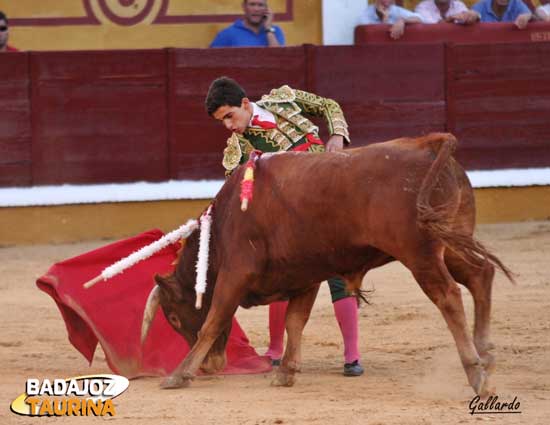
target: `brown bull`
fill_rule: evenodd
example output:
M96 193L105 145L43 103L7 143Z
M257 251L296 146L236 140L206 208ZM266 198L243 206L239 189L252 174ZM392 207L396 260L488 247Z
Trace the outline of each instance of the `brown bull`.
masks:
M214 200L208 284L202 309L195 310L195 265L198 249L198 230L189 236L173 275L156 278L157 284L149 298L145 317L152 317L159 303L172 326L185 337L192 349L175 371L161 384L165 389L186 386L199 368L211 372L219 371L225 364L224 351L233 316L239 305L246 308L289 298L286 322L288 340L281 367L277 371L274 384L293 385L295 372L299 369L301 335L307 321L321 281L334 276L345 278L350 290L358 290L367 271L395 260L399 261L409 269L424 292L440 310L453 336L469 382L476 393L483 395L489 391L488 379L494 365L489 336L492 283L495 263L512 280L510 273L500 261L473 238L475 211L473 190L463 169L451 156L457 141L451 134L432 134L421 138L396 140L341 152L317 154L288 153L262 157L257 164L254 198L247 212L240 212L239 185L243 177L243 166L229 178ZM475 302L475 325L472 339L468 328L458 282L468 288Z

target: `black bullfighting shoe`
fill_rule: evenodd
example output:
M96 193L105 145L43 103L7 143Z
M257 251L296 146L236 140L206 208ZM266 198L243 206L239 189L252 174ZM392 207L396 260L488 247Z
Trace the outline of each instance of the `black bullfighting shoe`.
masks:
M353 361L355 362L349 363L345 363L344 366L344 370L343 375L346 376L361 376L364 372L364 368L360 365L358 360Z

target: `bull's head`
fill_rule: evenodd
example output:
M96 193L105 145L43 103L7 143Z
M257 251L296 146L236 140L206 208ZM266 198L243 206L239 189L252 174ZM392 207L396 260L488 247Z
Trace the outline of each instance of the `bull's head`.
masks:
M202 308L196 309L195 305L196 299L195 287L196 277L195 265L198 249L198 231L195 231L187 240L185 246L181 251L175 272L167 276L155 276L156 283L149 296L145 309L142 327L142 345L146 338L152 321L159 306L161 307L167 320L174 329L185 338L191 348L197 342L199 332L203 325L210 308L217 270L215 259L215 244L211 243L210 258L211 262L208 273L208 285L204 296ZM205 359L201 367L204 372L213 373L220 371L225 365L225 348L230 330L230 325L217 339Z

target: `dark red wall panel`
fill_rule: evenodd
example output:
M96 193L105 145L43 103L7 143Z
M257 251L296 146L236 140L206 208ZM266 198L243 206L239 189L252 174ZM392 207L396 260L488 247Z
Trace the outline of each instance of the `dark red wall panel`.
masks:
M550 166L550 43L536 44L515 43L511 44L476 45L453 45L448 47L448 103L450 114L450 131L456 134L460 142L459 158L470 168L497 168L543 166Z
M28 185L32 184L31 165L31 134L30 111L28 56L24 54L1 54L2 67L0 65L0 186L9 186Z
M314 75L311 83L318 94L335 99L341 104L349 124L352 143L356 146L403 136L414 136L433 131L442 131L445 127L444 50L442 45L419 45L412 49L408 46L396 44L392 45L373 44L366 46L317 47L312 55Z
M252 101L273 88L286 84L335 99L341 104L347 117L354 146L405 136L416 136L432 131L452 130L459 138L458 158L468 169L550 166L550 43L478 44L406 44L393 42L351 46L307 46L285 48L191 49L144 51L60 52L5 54L0 63L0 186L82 183L123 182L149 180L222 178L222 152L230 132L206 114L204 101L210 82L221 75L233 77L243 85ZM326 127L321 120L316 120L322 129ZM324 129L321 133L325 141L328 136Z
M217 77L226 76L236 79L244 88L249 98L254 101L273 88L286 84L296 88L305 88L305 64L304 49L300 47L279 49L253 48L227 48L203 50L199 49L180 49L171 51L171 90L170 161L171 177L180 179L211 178L223 178L224 170L221 164L226 141L230 134L221 124L208 116L204 104L206 93L211 82Z
M167 179L167 88L166 51L152 51L52 52L31 54L33 118L33 160L34 184L121 182L141 180L157 181Z

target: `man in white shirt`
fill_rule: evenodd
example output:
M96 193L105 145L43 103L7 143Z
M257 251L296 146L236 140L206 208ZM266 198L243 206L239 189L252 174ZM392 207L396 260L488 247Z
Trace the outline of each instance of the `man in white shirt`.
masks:
M536 13L537 18L543 21L550 21L550 0L542 0L540 1L541 5L540 6L536 8L535 15Z
M479 21L479 16L476 12L469 10L463 2L459 0L422 0L416 7L414 11L422 17L424 23L428 23L451 22L459 24L471 24Z
M378 24L391 24L390 31L391 38L396 40L402 37L404 33L405 24L410 23L423 23L422 19L419 15L401 7L395 5L393 0L375 0L375 3L368 6L362 14L360 18L359 23L363 25Z

